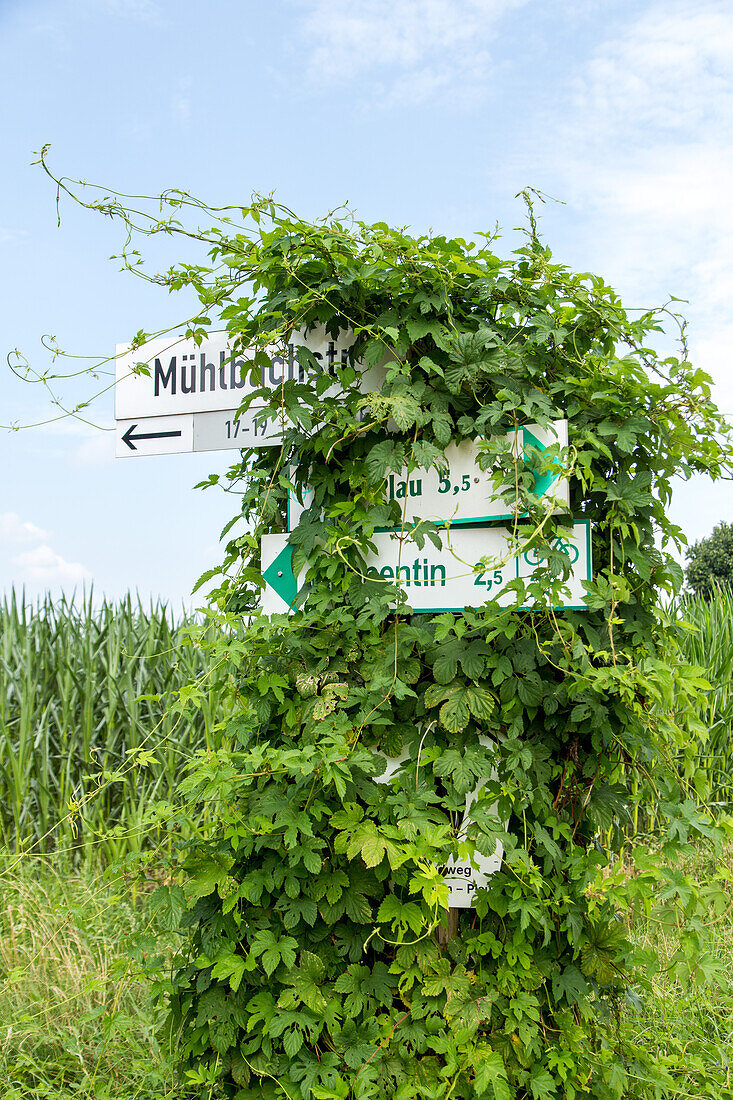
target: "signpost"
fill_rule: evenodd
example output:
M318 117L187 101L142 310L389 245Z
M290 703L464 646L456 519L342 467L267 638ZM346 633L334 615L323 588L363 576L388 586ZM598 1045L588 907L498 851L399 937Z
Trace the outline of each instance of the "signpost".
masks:
M233 358L228 332L211 332L199 347L193 340L153 339L132 352L129 344L117 344L115 396L116 457L138 457L147 455L272 446L281 443L283 425L264 416L264 405L252 405L246 412L236 415L243 400L262 387L275 391L286 381L310 383L319 372L333 374L336 366L346 365L353 334L345 330L336 342L320 326L305 334L294 333L286 348L266 348L269 364L254 368L252 358ZM307 366L299 358L299 348L307 349Z
M406 592L409 607L416 613L436 613L444 611L462 611L469 606L477 607L491 599L507 607L516 602L516 591L506 589L508 582L517 578L532 579L541 564L536 552L526 541L531 532L520 525L516 533L504 527L450 529L440 533L442 545L440 550L427 540L420 550L408 532L391 531L378 533L372 538L377 550L367 558L368 575L376 581L397 586ZM289 613L302 583L292 570L292 549L286 533L263 535L261 542L261 570L267 586L262 595L263 613ZM557 607L585 610L583 580L591 580L590 523L582 520L556 540L555 547L568 555L571 573Z
M239 412L243 400L262 387L274 391L287 382L312 383L318 374L330 374L336 391L335 366L346 365L353 335L347 331L337 343L318 327L305 336L295 333L286 348L267 348L267 362L255 368L252 358L234 358L227 332L211 332L200 346L192 340L153 339L133 352L128 344L116 347L116 455L123 457L280 445L284 427L261 401ZM519 502L514 507L496 487L495 468L481 468L481 445L474 440L448 446L444 466L388 474L385 498L399 502L403 527L374 534L374 550L367 559L367 576L379 583L405 590L409 607L416 613L459 612L495 599L502 607L516 603L517 593L507 587L512 580L534 578L541 564L527 528L522 528ZM569 510L569 490L561 459L568 446L568 421L560 420L545 428L532 423L505 435L506 449L520 469L534 472L534 490L549 512ZM261 570L266 583L261 605L264 614L291 613L304 579L294 576L288 533L262 536ZM583 581L591 578L590 524L582 520L556 539L554 547L567 555L571 570L554 607L585 609ZM450 858L442 871L448 887L450 909L472 907L474 894L500 867L504 848L499 841L490 858L475 852L472 861ZM408 529L417 519L430 520L440 528L440 549L427 539L420 549ZM302 503L291 493L288 505L288 532L294 528L311 498L307 492ZM486 779L469 795L457 840L465 839L471 807ZM361 376L363 390L379 389L382 373L377 367ZM405 756L387 762L387 770L376 782L387 782L404 763ZM538 456L554 446L558 453L549 464ZM511 520L512 527L496 525Z
M264 419L264 406L252 406L242 414L229 410L116 420L116 456L124 458L151 455L280 445L282 437L282 424L276 420Z

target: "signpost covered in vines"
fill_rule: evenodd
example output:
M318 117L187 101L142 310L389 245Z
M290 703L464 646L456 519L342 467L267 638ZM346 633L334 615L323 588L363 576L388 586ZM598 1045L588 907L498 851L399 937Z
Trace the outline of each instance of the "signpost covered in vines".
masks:
M681 356L660 358L648 346L664 312L629 315L601 278L567 271L541 243L529 197L526 242L506 260L493 254L494 242L423 236L334 216L309 224L267 199L228 214L245 220L196 234L211 247L211 264L175 268L159 281L196 288L203 306L185 336L199 345L212 327L227 329L226 356L249 380L238 415L268 443L243 452L230 472L243 504L232 524L211 612L222 624L211 661L228 709L220 747L195 759L181 785L182 798L209 811L210 832L185 848L168 903L187 934L166 986L171 1046L193 1080L241 1100L420 1100L651 1096L671 1082L631 1041L622 1006L629 987L641 991L655 963L629 943L620 914L653 895L665 861L640 853L634 874L620 873L612 852L630 822L653 797L663 857L698 831L714 834L688 796L689 701L703 682L678 662L661 601L682 579L668 548L680 536L667 516L672 477L720 473L729 457L706 377ZM703 956L695 919L706 900L690 889L659 903L679 938L678 970L693 978ZM130 219L114 199L88 204ZM130 352L147 373L142 336Z

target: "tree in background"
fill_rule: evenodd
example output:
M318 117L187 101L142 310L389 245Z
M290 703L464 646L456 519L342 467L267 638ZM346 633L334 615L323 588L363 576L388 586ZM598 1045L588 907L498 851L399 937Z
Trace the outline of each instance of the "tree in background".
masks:
M718 588L733 586L733 525L723 521L714 528L710 536L700 540L687 549L686 555L688 562L685 572L687 584L695 593L709 598Z

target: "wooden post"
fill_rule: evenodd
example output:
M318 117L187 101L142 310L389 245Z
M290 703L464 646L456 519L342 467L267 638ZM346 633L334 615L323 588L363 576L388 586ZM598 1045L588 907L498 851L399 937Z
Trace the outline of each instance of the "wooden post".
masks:
M447 918L438 926L437 933L438 944L445 945L458 934L460 909L451 907L448 910Z

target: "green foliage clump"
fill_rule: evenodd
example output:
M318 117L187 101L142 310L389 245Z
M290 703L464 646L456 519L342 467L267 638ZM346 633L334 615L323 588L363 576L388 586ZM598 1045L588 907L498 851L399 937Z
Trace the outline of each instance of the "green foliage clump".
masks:
M296 573L304 570L308 592L291 618L254 616L241 644L222 639L215 657L227 663L236 704L226 731L229 750L200 759L181 787L192 803L218 798L220 828L187 854L184 921L192 937L172 980L170 1027L185 1062L238 1097L370 1098L603 1097L642 1094L665 1077L627 1042L618 1011L639 958L618 920L619 906L649 890L654 861L636 878L606 882L603 837L654 784L656 797L676 823L666 848L705 828L684 781L664 764L673 743L684 751L690 739L678 715L704 681L671 663L658 594L676 590L681 572L655 542L677 537L666 515L671 479L679 470L718 473L727 456L712 439L720 424L704 375L678 359L657 360L647 348L657 315L631 320L600 278L574 275L553 261L534 233L509 262L463 241L411 237L383 226L307 225L267 206L273 225L254 237L217 240L214 255L254 285L255 303L241 301L218 283L215 297L239 350L257 348L256 366L295 330L321 324L335 340L345 328L356 334L348 364L334 371L342 392L336 400L328 374L257 393L287 423L282 449L247 457L241 468L244 518L255 528L231 541L219 600L229 613L257 607L259 534L281 528L288 491L312 488L312 503L291 535ZM367 574L365 555L375 530L401 523L383 488L388 474L438 464L451 441L498 437L530 421L545 424L565 416L570 426L571 514L592 521L594 578L587 586L587 612L553 612L553 597L565 574L551 547L569 517L545 515L530 480L519 485L522 506L548 565L539 580L515 583L517 607L481 601L461 614L411 616L407 595ZM506 847L503 864L449 937L438 932L448 895L439 869L451 855L494 851L498 839ZM699 894L670 892L665 898L667 918L698 913ZM678 965L694 973L700 951L695 931L681 930ZM379 753L410 758L387 785L375 785ZM465 798L483 777L467 841L457 837ZM379 392L364 393L359 371L387 362ZM419 523L413 539L437 535Z
M730 588L733 584L733 524L722 522L715 527L710 535L687 548L686 555L688 563L685 572L686 581L691 590L708 598L721 588Z
M210 655L230 711L218 750L199 754L178 789L193 813L204 805L215 818L211 831L187 845L178 882L159 898L162 918L187 936L160 993L169 1001L169 1041L192 1083L240 1100L539 1100L662 1095L675 1087L672 1074L631 1041L623 1020L625 998L643 994L659 964L657 953L627 939L622 915L644 906L677 932L671 965L680 983L707 978L704 925L720 891L664 864L702 833L719 845L720 833L697 807L694 795L694 701L706 682L681 662L659 598L678 589L682 573L666 550L680 535L666 516L673 476L724 472L731 460L706 376L683 357L658 358L649 347L663 312L630 317L602 278L568 272L539 240L531 210L527 242L505 261L481 244L331 217L312 225L266 199L242 210L227 209L215 230L184 231L211 247L211 264L178 266L157 279L172 289L195 288L203 307L187 331L197 340L222 316L238 354L259 371L300 332L320 327L335 341L349 333L349 359L325 371L304 351L299 354L310 375L251 395L284 423L282 446L245 454L230 473L243 502L217 591L219 632ZM366 557L377 529L404 527L384 488L389 473L440 465L449 444L481 440L518 520L513 535L544 563L533 578L510 582L511 606L482 597L460 614L412 615L406 591L368 574ZM492 441L530 422L545 426L562 417L569 421L570 447L560 456L571 485L570 514L546 514L533 477ZM295 572L306 580L291 617L258 615L261 534L284 529L288 494L308 485L313 498L290 537ZM586 611L554 610L569 566L556 544L574 517L593 524L593 579L586 584ZM471 909L449 917L442 868L452 856L493 855L500 841L505 859ZM609 866L608 840L652 796L665 826L633 874ZM178 192L162 197L175 213L148 223L153 232L177 232L192 201ZM446 531L418 519L408 537L441 541ZM407 761L386 784L375 784L386 756ZM90 204L139 228L116 199ZM465 836L460 830L467 795L481 779ZM382 372L378 386L362 381L369 367Z
M3 1100L76 1100L97 1097L112 1100L201 1100L202 1090L177 1079L173 1057L159 1045L160 1010L152 1007L138 964L152 948L162 955L156 978L163 980L175 935L170 932L170 906L159 906L164 892L131 892L129 882L109 877L102 881L83 872L58 874L48 861L23 859L2 866L3 902L0 911L0 1073ZM654 912L641 913L629 928L630 941L659 956L663 963L640 1007L637 999L622 1013L621 1026L627 1041L640 1043L674 1080L681 1095L725 1100L733 1096L733 999L729 983L701 988L679 980L671 963L678 949L675 927L659 923ZM733 974L733 925L730 906L733 860L729 849L721 857L699 844L687 869L694 882L714 883L725 899L715 910L712 948L721 974ZM217 1088L204 1090L205 1097L219 1095Z

